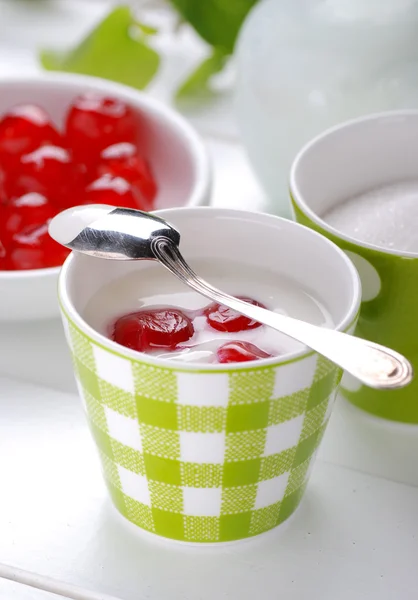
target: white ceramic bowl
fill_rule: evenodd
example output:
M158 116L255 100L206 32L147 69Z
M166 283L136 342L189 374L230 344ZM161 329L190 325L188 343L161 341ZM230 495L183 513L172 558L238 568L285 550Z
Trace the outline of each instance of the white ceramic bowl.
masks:
M125 86L101 79L72 74L43 74L38 76L5 78L0 81L0 116L13 105L21 103L35 103L46 109L58 126L62 126L68 106L76 95L88 91L95 91L123 99L146 116L147 130L146 154L152 165L159 187L156 208L160 209L182 206L192 207L208 204L211 185L211 170L204 144L187 121L174 111L145 94ZM58 313L56 291L59 268L51 268L27 271L0 271L0 321L32 320L56 317Z

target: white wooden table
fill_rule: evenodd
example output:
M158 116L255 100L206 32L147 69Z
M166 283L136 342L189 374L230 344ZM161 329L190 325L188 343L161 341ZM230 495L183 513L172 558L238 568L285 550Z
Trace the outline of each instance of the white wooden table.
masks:
M0 326L0 561L125 600L278 600L415 600L418 596L418 428L393 426L374 420L340 400L329 425L306 497L294 518L281 530L244 544L218 548L189 548L139 536L117 518L107 498L96 456L75 392L70 363L59 321ZM110 2L46 0L35 3L28 0L0 0L0 77L7 72L32 72L37 69L34 47L64 45L72 43L103 14ZM187 115L206 140L214 163L215 180L213 205L262 210L264 197L247 163L234 123L231 92L227 92L215 103ZM167 60L149 92L168 103L177 80L202 54L202 46L192 33L186 30L173 48L171 35L167 32L158 43ZM57 597L0 579L0 600L52 600ZM170 17L158 10L150 10L149 17L168 29ZM74 469L74 456L84 467Z

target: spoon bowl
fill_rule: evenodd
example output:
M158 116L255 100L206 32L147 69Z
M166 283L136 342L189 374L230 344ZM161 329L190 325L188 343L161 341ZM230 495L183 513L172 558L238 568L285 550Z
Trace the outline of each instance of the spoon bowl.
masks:
M161 218L142 211L125 208L116 208L105 205L89 205L70 208L60 213L49 223L49 234L54 240L72 250L100 258L116 260L158 260L152 246L155 240L160 238L169 240L177 247L180 242L180 235L178 231Z

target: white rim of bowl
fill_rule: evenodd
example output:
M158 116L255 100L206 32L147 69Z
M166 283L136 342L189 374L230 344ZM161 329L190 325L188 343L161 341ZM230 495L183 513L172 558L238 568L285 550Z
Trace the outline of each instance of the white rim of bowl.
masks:
M295 158L291 167L289 184L291 193L298 207L318 226L335 237L356 246L364 248L381 253L401 257L413 258L418 259L418 252L416 253L406 251L402 252L358 240L336 229L323 220L317 213L312 210L305 201L299 187L297 173L301 162L307 153L312 150L326 138L331 135L341 132L354 126L367 122L382 120L398 119L401 117L418 117L418 109L407 109L405 110L385 111L372 114L349 120L328 129L323 132L304 145Z
M193 191L188 200L187 205L177 208L190 208L199 207L204 199L209 195L212 181L212 169L208 153L204 144L197 133L184 117L160 101L149 96L145 93L116 82L90 76L74 74L51 73L45 74L41 73L37 75L22 76L14 75L8 75L0 80L0 90L11 83L20 84L37 85L41 82L55 84L53 83L68 85L77 83L84 84L88 87L93 87L99 91L110 93L112 89L117 93L131 100L134 104L144 106L148 112L161 115L168 121L172 122L180 134L188 140L195 165L195 183ZM17 279L29 276L33 278L43 276L47 277L57 275L62 266L48 268L8 271L0 271L0 279Z
M300 360L314 353L311 349L297 351L280 356L243 363L222 364L188 363L177 362L169 359L155 358L151 355L135 351L120 345L99 333L85 321L75 308L67 291L67 273L74 258L72 253L65 261L59 277L58 286L59 305L64 314L85 334L100 346L114 353L154 366L179 371L219 372L243 370L283 365ZM350 259L337 245L312 229L286 219L267 214L235 209L204 207L180 207L155 211L162 219L168 213L173 211L206 212L211 215L220 214L233 218L240 215L249 217L256 222L270 222L284 223L288 226L304 229L311 236L321 238L326 245L342 259L351 276L352 292L352 302L344 317L333 329L337 331L344 331L349 328L356 318L359 312L361 300L361 285L358 273Z

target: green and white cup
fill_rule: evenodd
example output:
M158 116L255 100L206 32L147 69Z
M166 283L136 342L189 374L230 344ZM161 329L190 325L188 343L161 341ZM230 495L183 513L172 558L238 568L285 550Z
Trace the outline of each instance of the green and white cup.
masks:
M327 131L306 145L297 156L292 166L290 182L291 200L296 221L326 236L346 252L357 268L362 282L362 304L356 335L390 347L405 355L418 372L418 326L417 309L418 287L418 253L400 252L357 241L327 224L322 218L325 212L348 198L367 192L374 188L418 178L418 111L401 111L373 115L348 122ZM344 395L356 406L383 419L418 425L418 378L405 388L393 391L379 391L367 388L350 376L345 375L341 387Z
M147 275L147 269L160 267L145 261L133 262L107 261L74 254L67 259L60 276L59 293L65 331L74 361L75 373L90 428L98 449L108 490L116 508L127 520L144 530L169 539L195 543L215 543L246 539L270 530L284 522L297 508L304 493L316 452L328 421L342 371L324 358L306 349L287 355L239 365L212 365L176 363L135 352L120 346L96 332L83 319L83 311L90 298L107 283L134 270ZM353 331L359 310L361 287L356 270L341 250L327 239L298 224L271 216L238 211L198 208L158 211L160 215L178 228L182 235L181 250L192 265L198 258L238 261L252 268L261 267L290 277L323 301L329 309L338 330ZM249 279L247 292L256 294Z

